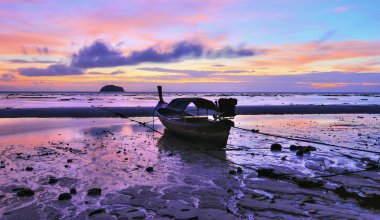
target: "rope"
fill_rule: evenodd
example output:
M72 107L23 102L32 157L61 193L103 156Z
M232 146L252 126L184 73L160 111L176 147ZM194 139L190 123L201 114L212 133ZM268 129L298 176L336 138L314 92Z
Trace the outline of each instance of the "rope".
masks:
M291 140L300 141L310 143L318 144L327 146L331 146L341 148L357 151L360 151L369 153L380 154L380 152L376 151L368 150L364 149L360 149L343 146L332 144L322 142L318 141L314 141L300 138L296 138L279 135L261 132L256 130L251 130L244 128L233 126L234 128L239 129L244 131L248 131L250 132L268 136L276 137Z
M158 133L162 135L163 135L163 133L150 126L147 125L147 123L153 122L158 119L155 119L149 122L141 122L137 120L131 118L125 115L111 110L103 107L97 106L93 106L92 104L92 107L98 108L112 113L120 117L120 118L124 118L136 123L137 123L152 130L153 131Z
M270 136L300 141L311 143L320 144L330 146L345 148L353 150L357 150L367 152L369 152L364 150L346 147L337 145L320 142L315 141L311 141L297 138L293 138L284 136L260 132L247 129L234 126L233 127L235 128L260 134ZM91 106L94 107L99 108L105 110L114 114L122 118L124 118L148 128L155 132L160 133L158 134L164 135L163 133L159 131L154 128L147 125L146 122L141 122L137 120L131 118L123 114L101 107ZM344 172L342 173L326 175L315 176L312 178L331 177L341 175L356 173L366 171L375 170L379 169L379 167L380 157L377 165L373 165L362 170ZM202 152L209 156L222 161L237 165L238 166L243 167L246 169L252 170L257 172L259 170L258 168L250 167L246 165L237 163L229 160L227 159L220 158L211 154L207 151L198 148ZM291 174L281 174L281 176L291 176ZM380 153L380 152L371 152L370 150L370 153ZM153 123L156 120L158 119L153 119ZM234 145L228 144L231 146L236 146Z

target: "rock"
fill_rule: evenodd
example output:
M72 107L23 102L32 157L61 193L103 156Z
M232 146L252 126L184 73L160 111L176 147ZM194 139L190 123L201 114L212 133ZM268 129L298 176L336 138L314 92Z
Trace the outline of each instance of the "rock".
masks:
M58 198L58 200L67 200L72 198L71 194L69 193L61 193Z
M303 203L311 203L315 204L316 202L312 196L310 196L306 198L303 200Z
M148 172L153 172L154 168L153 170L153 167L147 167L145 170Z
M301 156L305 153L309 153L310 151L314 151L318 150L314 147L310 146L303 146L295 145L291 145L290 148L291 151L297 151L297 155L300 156Z
M234 170L229 170L229 174L233 174L232 175L236 174L236 171Z
M258 177L266 177L276 179L280 178L282 175L274 173L274 170L270 168L262 168L257 171L258 173Z
M370 196L360 198L359 205L362 207L369 208L380 209L380 195L376 194L371 194L373 195L368 195Z
M300 178L295 177L291 178L298 184L298 186L305 188L317 188L323 186L324 184L323 182L319 180L315 180L307 178Z
M67 159L67 163L72 163L74 161L71 159Z
M96 196L101 195L101 191L103 191L99 188L93 188L89 190L88 189L87 195L92 196Z
M313 214L315 214L319 211L315 209L311 209L313 210L308 210L308 213Z
M243 173L243 169L240 167L237 168L237 173Z
M29 171L33 171L33 167L26 167L26 169L24 170Z
M297 156L303 156L304 154L305 153L301 150L298 150L296 153Z
M274 144L272 144L271 147L271 151L281 151L282 150L282 146L280 144L276 143Z
M118 219L145 219L146 215L143 211L137 209L132 207L129 208L114 210L111 212L109 213L116 216L117 216Z
M360 197L357 193L353 192L348 192L344 186L342 184L341 186L334 189L333 192L343 199L352 198L358 199Z
M124 92L124 89L121 87L113 85L107 85L103 87L100 90L100 92Z
M97 209L89 212L89 216L92 216L97 214L106 213L106 210L103 208L99 208L101 209Z
M198 219L198 213L196 208L190 205L180 201L175 201L177 202L172 202L167 206L169 207L159 210L158 214L163 217L165 217L177 219Z
M58 179L54 177L51 177L48 182L50 184L56 184L58 181Z
M35 193L32 189L28 188L18 188L13 190L14 191L18 191L17 194L17 196L22 197L27 197L34 196L35 194Z
M71 188L70 191L71 194L77 194L77 192L75 188Z

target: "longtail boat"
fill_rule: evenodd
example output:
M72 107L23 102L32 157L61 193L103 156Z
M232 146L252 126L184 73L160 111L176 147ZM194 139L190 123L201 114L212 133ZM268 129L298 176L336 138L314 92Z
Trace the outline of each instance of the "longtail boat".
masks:
M235 110L237 100L232 98L226 99L220 99L214 103L215 102L202 98L179 98L173 99L170 103L166 103L163 99L162 92L162 87L158 86L159 101L154 111L155 116L157 116L166 129L179 136L199 142L203 142L218 146L224 147L227 143L231 127L234 126L234 122L230 120L236 115ZM192 103L196 108L188 108ZM190 110L198 112L196 114L192 114ZM213 117L209 117L211 113Z

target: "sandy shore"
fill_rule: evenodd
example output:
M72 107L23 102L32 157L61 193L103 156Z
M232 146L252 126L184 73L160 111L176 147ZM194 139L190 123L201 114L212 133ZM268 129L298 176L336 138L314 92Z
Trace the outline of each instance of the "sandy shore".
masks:
M177 138L164 130L159 123L155 127L165 135L160 135L126 119L107 118L70 119L66 118L17 118L13 119L1 119L0 142L0 219L194 219L299 219L312 218L335 219L376 219L380 214L379 207L361 198L370 198L374 195L380 195L380 170L373 170L341 175L336 174L360 170L369 166L369 161L378 159L379 155L313 144L316 150L300 155L290 149L290 145L308 145L308 143L277 138L233 129L226 149L213 149L201 144ZM378 125L379 115L322 115L240 116L236 118L236 123L242 126L267 132L328 142L358 148L380 150L380 131ZM284 147L279 151L271 151L272 143L279 143ZM152 119L147 117L137 119L148 122ZM262 169L273 169L268 175ZM29 187L33 193L25 191ZM342 185L347 192L342 191Z
M137 117L152 116L154 109L153 107L108 107L104 108L90 107L69 107L65 108L12 108L0 109L0 118L11 118L34 117L42 118L61 117L85 118L108 117L118 117L117 115L111 112L116 112L131 117ZM380 114L380 105L282 105L280 106L238 106L236 112L241 115L261 115L265 114L269 115L284 114L365 114Z

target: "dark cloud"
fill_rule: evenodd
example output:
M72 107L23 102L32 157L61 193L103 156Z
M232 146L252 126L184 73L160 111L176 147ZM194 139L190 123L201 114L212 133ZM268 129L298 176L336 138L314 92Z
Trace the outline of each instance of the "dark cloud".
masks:
M2 74L0 78L0 81L8 81L6 82L10 81L14 81L16 78L14 75L10 74Z
M255 54L255 52L254 51L250 49L246 49L242 48L236 49L230 47L226 47L218 50L208 50L206 53L206 57L215 59L218 58L234 58L243 57L254 56Z
M111 72L111 76L112 75L124 74L125 72L120 70L116 70L116 71Z
M211 66L215 67L225 67L227 65L221 64L215 64Z
M26 60L16 59L13 59L9 60L2 60L4 61L12 63L39 63L43 64L52 63L56 63L55 61L41 60Z
M50 52L49 51L48 47L35 47L36 52L40 55L46 55Z
M72 55L72 60L71 65L77 67L84 68L107 67L111 67L127 65L136 65L147 62L156 63L162 63L177 62L185 59L208 58L214 59L219 58L232 58L252 56L256 53L253 50L244 48L236 49L230 47L226 47L222 49L214 50L205 48L202 44L185 41L180 42L174 45L170 51L166 52L159 52L156 48L152 47L139 51L132 51L129 55L125 56L119 51L112 48L108 45L100 41L96 41L92 45L83 48L77 53Z
M46 68L19 68L18 70L20 74L21 75L34 77L32 76L56 76L75 75L79 75L84 74L83 70L79 68L65 65L61 64L53 64L55 65L51 65L45 69Z
M127 73L125 71L117 70L110 73L98 72L93 71L89 72L86 72L86 74L95 75L115 75Z
M127 59L118 51L114 50L104 43L99 41L95 41L92 45L83 48L77 53L72 55L71 67L72 66L83 68L104 67L111 67L116 66L125 65Z
M96 72L92 71L90 72L86 72L86 74L95 75L101 75L105 74L101 72Z

